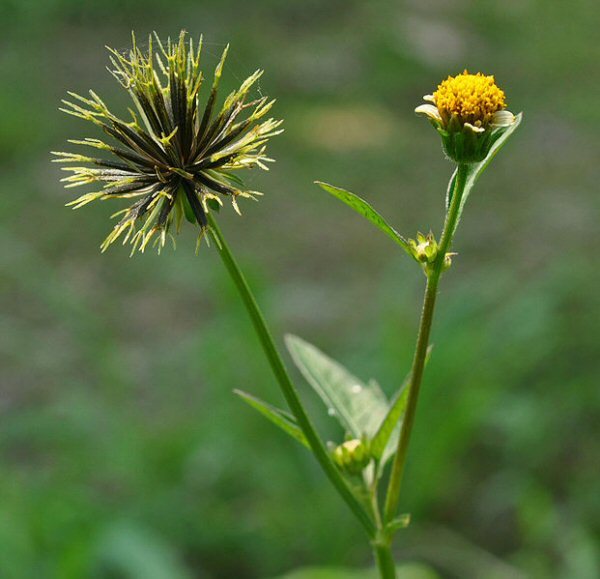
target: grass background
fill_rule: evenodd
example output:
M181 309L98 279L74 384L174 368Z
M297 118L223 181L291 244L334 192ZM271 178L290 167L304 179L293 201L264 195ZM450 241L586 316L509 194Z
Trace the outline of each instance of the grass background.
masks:
M397 558L414 562L406 577L594 579L600 575L598 472L599 377L598 221L598 4L591 0L450 1L182 0L0 0L0 300L0 578L239 579L271 578L303 565L366 567L371 557L362 533L308 454L230 394L238 387L280 404L280 395L230 283L212 250L195 257L193 232L182 233L178 252L129 258L126 248L98 254L117 201L72 212L62 206L72 197L60 187L58 166L49 164L49 150L64 149L65 139L96 135L91 127L56 111L66 91L93 88L119 111L128 101L106 70L105 44L126 50L131 30L176 35L181 27L206 39L207 62L212 67L226 42L233 44L224 79L228 89L262 66L261 92L278 97L277 115L285 119L286 133L273 141L270 151L277 161L270 173L252 175L251 185L268 193L259 204L244 203L242 219L225 210L219 219L280 338L288 330L318 345L364 378L374 377L391 393L410 363L424 277L390 241L312 184L318 178L362 194L407 235L441 226L444 189L451 170L429 125L411 112L444 76L467 68L496 74L514 112L525 111L525 122L479 184L468 205L455 247L459 254L443 285L433 337L436 347L426 375L402 503L415 522L398 539ZM341 436L305 384L300 385L322 431L332 438Z

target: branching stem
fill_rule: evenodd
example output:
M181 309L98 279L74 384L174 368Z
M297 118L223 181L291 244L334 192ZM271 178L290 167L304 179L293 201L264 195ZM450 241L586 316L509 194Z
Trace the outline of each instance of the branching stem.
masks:
M263 349L284 396L322 469L373 540L376 534L376 527L369 513L350 488L333 462L307 414L279 353L263 316L246 280L238 265L213 216L209 212L208 221L221 259L237 288L250 317Z
M400 492L424 369L436 300L439 281L444 267L444 259L451 246L458 217L467 174L467 166L459 164L450 205L448 209L436 259L428 273L414 358L407 406L395 455L385 501L383 519L379 515L376 484L371 490L373 517L353 492L333 462L307 414L279 353L261 312L244 276L239 267L212 214L208 214L208 222L220 256L238 291L247 310L269 363L288 404L324 472L366 530L371 540L378 570L382 579L396 579L396 569L391 547L391 534L386 532L385 525L394 518L398 508Z

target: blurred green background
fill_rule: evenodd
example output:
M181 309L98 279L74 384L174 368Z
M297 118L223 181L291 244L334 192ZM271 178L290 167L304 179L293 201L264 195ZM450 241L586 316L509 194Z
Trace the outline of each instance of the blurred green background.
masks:
M247 272L279 339L288 330L313 342L364 378L374 377L391 393L410 365L424 278L387 238L311 183L320 178L364 195L406 235L441 226L444 190L452 168L442 157L436 132L412 111L443 77L469 68L495 74L514 112L525 111L525 122L482 179L470 201L454 248L460 253L443 284L433 338L436 345L426 376L401 506L415 521L397 540L397 557L412 564L405 577L594 579L600 576L598 464L600 415L598 249L599 7L595 0L418 1L214 0L0 0L0 293L2 300L0 343L0 578L5 579L235 579L274 578L301 566L368 568L371 559L366 539L309 455L231 394L239 386L279 405L280 395L237 298L214 252L205 248L196 256L191 228L181 235L178 251L129 258L127 248L97 251L119 202L101 203L73 213L62 206L73 197L60 187L58 166L49 164L49 150L66 150L65 139L95 136L93 128L56 110L66 91L93 88L119 111L128 101L104 67L108 62L104 44L126 50L132 28L142 37L155 28L163 37L184 27L194 36L204 33L211 68L226 42L232 43L225 84L232 87L259 66L266 69L260 91L278 98L275 114L286 119L286 132L269 149L277 161L270 173L251 175L251 185L268 193L259 204L244 203L242 218L223 210L219 221ZM323 433L332 438L342 436L299 376L295 375ZM334 577L314 571L301 577Z

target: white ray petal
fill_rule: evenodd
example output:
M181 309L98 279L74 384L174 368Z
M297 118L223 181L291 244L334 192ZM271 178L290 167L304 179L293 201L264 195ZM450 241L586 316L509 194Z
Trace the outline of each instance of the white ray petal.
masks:
M510 111L506 110L501 110L494 113L492 123L493 126L510 126L515 122L516 118Z
M438 108L431 104L424 104L419 106L415 108L415 113L427 116L429 118L436 121L442 121Z

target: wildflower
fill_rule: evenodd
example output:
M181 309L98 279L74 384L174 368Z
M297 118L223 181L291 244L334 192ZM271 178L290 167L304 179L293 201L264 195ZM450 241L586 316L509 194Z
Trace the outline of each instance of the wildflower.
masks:
M267 171L266 145L269 138L282 132L279 121L271 118L259 122L271 109L275 101L263 96L255 100L248 100L249 91L262 75L262 70L256 71L226 98L221 108L217 109L217 95L228 47L224 51L214 73L212 84L204 105L199 100L205 77L200 68L202 37L197 45L181 31L178 41L162 43L156 34L149 37L148 50L142 53L135 40L127 55L110 49L111 73L129 93L135 110L129 109L131 121L122 120L113 113L95 92L89 91L90 99L69 92L74 102L64 100L64 112L91 121L115 141L109 142L93 138L68 141L110 153L103 158L71 153L55 153L57 162L81 163L85 166L63 167L72 174L63 179L67 188L96 183L103 185L99 190L84 194L68 205L78 208L98 199L136 199L129 207L115 214L122 216L102 245L102 251L119 238L143 252L152 238L160 251L169 235L173 241L172 228L179 230L183 217L200 226L198 243L208 229L207 214L210 208L222 205L221 196L229 197L238 214L237 197L255 198L260 192L247 190L236 172L242 169L258 167Z
M471 163L483 161L494 143L506 129L516 122L516 117L506 109L505 93L496 85L494 76L486 76L481 73L471 74L466 71L454 77L450 76L440 84L433 95L427 95L423 98L427 103L417 107L414 112L427 116L441 136L444 151L451 160L461 163Z

